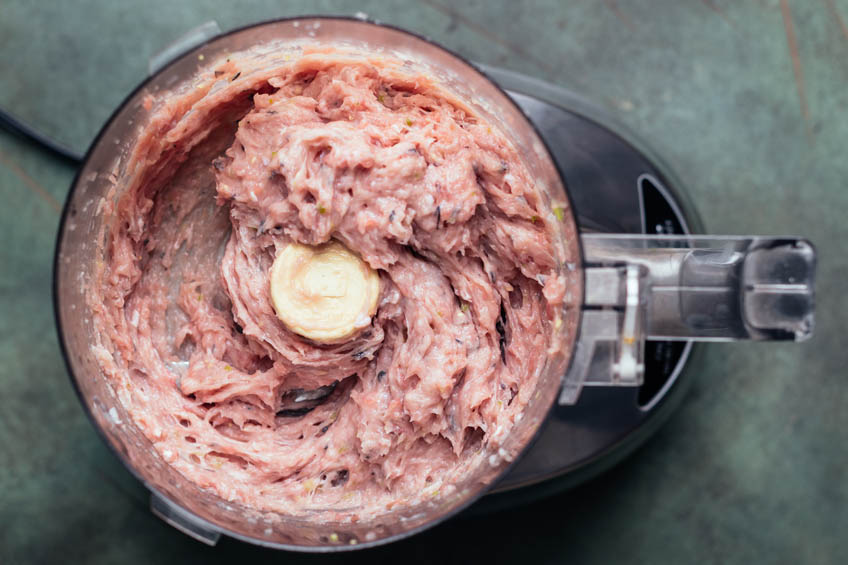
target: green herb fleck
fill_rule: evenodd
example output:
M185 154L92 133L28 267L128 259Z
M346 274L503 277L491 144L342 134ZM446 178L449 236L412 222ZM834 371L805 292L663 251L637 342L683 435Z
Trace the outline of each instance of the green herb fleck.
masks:
M555 215L559 221L563 221L564 217L564 212L562 207L557 206L553 208L553 211Z
M413 121L409 118L406 118L405 122L407 126L411 126L413 125Z
M379 93L377 97L378 102L383 103L384 103L385 97L383 93Z
M461 304L460 308L463 313L467 313L469 310L469 305L468 303L463 301Z
M319 205L318 209L318 213L323 215L327 211L325 207L321 205Z
M531 216L530 220L532 223L536 223L539 219L539 217L535 215Z
M227 371L232 371L233 369L233 367L228 364L224 366L224 370Z

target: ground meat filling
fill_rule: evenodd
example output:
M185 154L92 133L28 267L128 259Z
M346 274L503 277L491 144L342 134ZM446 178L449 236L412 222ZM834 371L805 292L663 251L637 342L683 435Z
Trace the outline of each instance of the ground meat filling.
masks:
M100 284L92 293L103 338L98 350L123 404L166 461L204 488L254 507L292 514L317 508L370 510L443 494L446 485L461 480L473 455L495 450L529 401L550 347L565 291L553 222L558 214L545 201L521 158L505 136L443 90L434 79L407 71L394 59L341 59L311 54L263 75L235 76L235 62L222 63L204 92L181 94L156 109L150 132L138 142L163 149L136 151L147 156L144 182L134 183L108 212L118 218L109 238ZM267 276L276 256L292 242L315 246L335 239L380 273L379 308L367 327L339 343L316 343L288 330L275 313Z

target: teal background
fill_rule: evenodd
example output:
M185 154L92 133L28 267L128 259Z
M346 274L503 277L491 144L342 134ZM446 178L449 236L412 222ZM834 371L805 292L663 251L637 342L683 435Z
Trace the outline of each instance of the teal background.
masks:
M739 344L710 346L692 371L696 381L677 412L648 444L609 473L571 492L508 511L454 519L408 541L330 560L418 563L534 562L571 563L840 563L848 562L848 361L845 239L848 208L848 0L606 0L462 2L198 1L193 2L81 0L76 2L0 0L0 106L82 152L111 112L145 75L149 57L189 28L214 18L224 30L264 19L308 13L364 13L429 36L473 60L522 72L570 89L604 107L639 134L674 166L710 230L717 233L802 234L816 242L820 256L816 336L805 344ZM74 170L23 139L0 132L0 563L212 563L229 561L321 562L325 557L275 553L227 539L210 549L172 530L149 513L144 492L103 445L82 412L68 380L56 341L50 293L53 244L59 216Z

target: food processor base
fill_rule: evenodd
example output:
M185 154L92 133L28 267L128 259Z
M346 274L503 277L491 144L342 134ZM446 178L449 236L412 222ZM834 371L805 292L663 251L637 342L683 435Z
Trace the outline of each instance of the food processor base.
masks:
M484 71L510 94L539 130L556 162L570 192L580 232L667 234L701 233L702 227L671 171L642 143L604 112L568 91L526 76L500 69L483 67ZM688 379L684 369L693 358L693 342L650 341L646 343L644 384L639 387L585 387L575 405L555 407L534 444L490 494L474 505L470 511L474 513L543 497L577 485L615 464L646 440L675 408L688 386Z

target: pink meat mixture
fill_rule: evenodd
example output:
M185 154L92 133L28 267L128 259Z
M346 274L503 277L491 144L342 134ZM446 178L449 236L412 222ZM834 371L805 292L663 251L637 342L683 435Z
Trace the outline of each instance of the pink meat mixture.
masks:
M134 153L136 176L111 211L115 217L99 285L91 291L101 333L100 356L124 406L164 459L201 487L258 509L295 514L321 508L357 513L436 496L470 472L475 456L495 452L530 399L554 337L566 287L557 269L562 253L554 228L555 217L512 144L429 77L412 73L390 58L355 60L317 54L241 78L233 62L219 66L204 88L168 99L155 112ZM287 330L276 316L269 294L269 269L275 257L290 241L316 245L335 238L379 271L382 291L372 325L347 341L331 345L313 343Z

